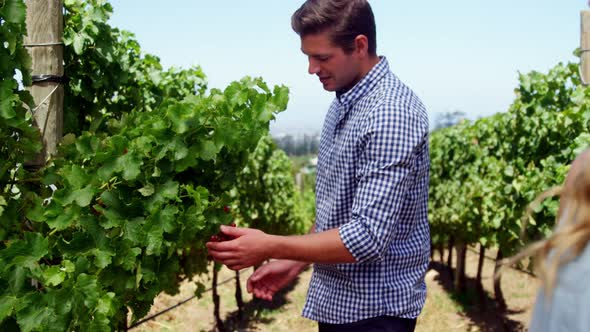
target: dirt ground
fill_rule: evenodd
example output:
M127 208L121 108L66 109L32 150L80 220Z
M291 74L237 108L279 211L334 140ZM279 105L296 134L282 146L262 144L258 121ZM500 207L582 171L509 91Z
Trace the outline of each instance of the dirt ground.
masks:
M483 266L482 281L484 292L484 302L480 301L475 287L477 270L478 253L471 247L467 253L466 269L467 283L467 292L458 295L454 292L449 269L438 261L438 252L435 256L435 260L431 265L426 277L428 292L426 303L422 313L419 317L416 331L483 331L487 332L498 331L527 331L527 327L530 320L538 286L538 280L530 274L513 269L508 269L502 274L501 285L507 308L506 310L500 310L497 302L494 298L493 285L493 278L494 262L490 257L495 257L495 252L489 252Z
M471 247L467 254L466 272L467 278L467 292L457 295L453 290L449 269L438 261L439 254L437 252L426 276L428 291L426 303L422 313L418 319L416 331L480 331L484 332L509 331L526 331L531 314L538 282L532 275L509 268L502 276L502 288L507 305L507 310L499 310L498 305L493 296L493 261L489 258L485 260L482 281L485 292L483 302L479 299L475 284L478 253ZM317 331L316 323L301 317L302 310L311 273L311 268L301 274L297 281L284 292L278 295L272 303L255 300L245 292L245 282L252 269L248 269L241 272L241 281L245 306L245 311L242 320L237 319L237 307L234 294L236 285L233 280L219 287L221 302L221 316L227 331ZM207 292L201 299L194 299L160 316L133 329L133 331L215 331L211 293ZM155 303L148 316L170 307L192 296L196 287L193 282L185 282L181 288L181 293L175 296L162 294L156 298ZM220 282L230 279L234 276L234 272L222 268L219 278ZM210 285L210 280L203 279L206 285ZM493 252L486 255L493 257Z

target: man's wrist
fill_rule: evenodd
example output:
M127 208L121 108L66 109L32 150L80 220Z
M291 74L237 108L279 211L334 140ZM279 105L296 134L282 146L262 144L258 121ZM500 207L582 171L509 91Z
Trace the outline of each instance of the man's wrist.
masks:
M265 244L267 251L267 259L283 259L285 258L282 253L283 248L282 247L282 243L281 238L282 240L283 236L274 235L270 234L266 234L267 236L265 243Z
M296 264L299 271L303 270L311 263L304 261L297 259L298 255L294 254L295 248L289 246L291 245L294 239L293 236L285 236L266 234L268 235L267 242L267 253L268 259L284 260L291 261Z

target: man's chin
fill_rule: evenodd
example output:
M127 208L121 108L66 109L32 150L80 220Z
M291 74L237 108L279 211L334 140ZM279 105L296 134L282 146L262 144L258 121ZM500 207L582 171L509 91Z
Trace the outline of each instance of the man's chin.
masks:
M325 91L332 92L336 91L336 89L333 85L327 84L323 84L323 87Z

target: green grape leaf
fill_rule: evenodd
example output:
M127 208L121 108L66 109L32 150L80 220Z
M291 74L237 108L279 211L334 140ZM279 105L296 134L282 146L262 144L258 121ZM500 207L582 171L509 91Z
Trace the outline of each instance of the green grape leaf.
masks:
M206 160L214 160L219 150L218 149L214 142L208 140L206 141L201 142L200 146L199 155L201 159Z
M26 7L23 1L15 0L4 0L3 5L0 10L4 19L8 22L16 24L22 24L25 22L26 14Z
M83 273L79 275L74 286L75 290L83 295L84 299L84 304L87 308L91 308L95 307L98 302L100 296L98 282L95 276L91 276Z
M62 283L65 280L66 274L64 270L63 272L60 266L53 266L48 268L43 271L44 283L50 286L56 286Z
M148 197L154 194L155 193L155 189L153 185L149 183L148 184L138 190L144 197Z
M22 330L27 332L32 331L42 330L44 325L55 320L55 314L50 308L38 305L43 302L41 294L32 293L27 296L23 302L21 302L21 306L24 306L23 310L19 310L17 313L17 321Z
M15 265L20 266L30 266L35 263L44 256L48 254L48 240L39 233L29 233L25 233L25 240L17 240L11 243L7 248L0 250L0 260L4 261L7 267Z
M0 118L7 120L15 117L16 113L14 109L14 104L19 100L13 93L12 95L12 90L7 87L2 85L3 84L0 80Z
M115 256L116 262L117 264L122 266L125 270L132 271L138 263L137 258L141 253L141 249L136 247L134 248L130 248L123 251L119 253Z
M77 204L81 207L85 207L89 205L93 198L95 194L96 189L93 185L89 184L89 185L82 189L77 190L72 193L75 195L74 201L75 200Z
M82 34L78 33L74 35L73 40L73 44L74 50L76 54L81 55L83 54L83 50L85 45L85 38Z
M95 260L95 264L98 268L103 269L112 263L112 257L116 255L113 253L97 249L94 252Z
M133 180L137 178L141 172L142 161L138 158L129 154L124 155L119 158L120 166L123 170L123 178L126 180Z

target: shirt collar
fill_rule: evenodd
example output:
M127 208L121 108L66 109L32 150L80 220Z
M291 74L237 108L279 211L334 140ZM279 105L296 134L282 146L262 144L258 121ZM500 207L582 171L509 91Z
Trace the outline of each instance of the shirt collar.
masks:
M358 82L349 90L346 92L341 94L337 92L336 96L341 106L344 106L347 110L349 105L354 104L358 99L362 98L365 94L373 89L373 88L384 75L389 72L389 66L387 60L384 56L380 56L380 61Z

